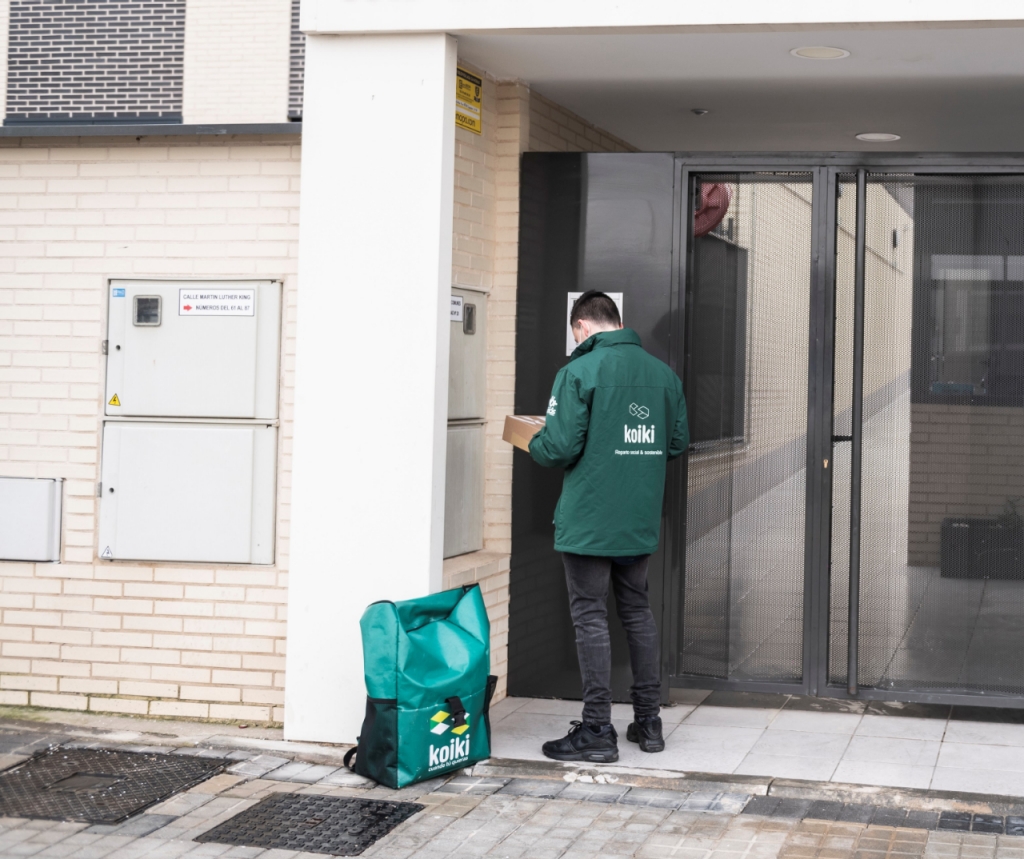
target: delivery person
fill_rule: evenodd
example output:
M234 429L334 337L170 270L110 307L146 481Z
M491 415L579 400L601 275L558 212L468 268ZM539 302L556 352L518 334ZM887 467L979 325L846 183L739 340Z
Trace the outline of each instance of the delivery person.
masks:
M645 352L635 331L623 328L616 304L604 293L589 290L576 301L569 318L577 348L556 377L547 410L546 425L530 440L529 453L542 466L565 468L562 493L555 510L555 550L562 552L583 685L582 722L574 722L567 736L543 744L544 755L562 761L614 762L618 759L617 735L611 723L611 653L606 604L610 580L630 650L634 720L628 727L627 738L649 753L664 750L660 706L660 668L659 635L648 600L647 568L649 555L657 550L667 461L683 454L690 442L681 380L667 365Z

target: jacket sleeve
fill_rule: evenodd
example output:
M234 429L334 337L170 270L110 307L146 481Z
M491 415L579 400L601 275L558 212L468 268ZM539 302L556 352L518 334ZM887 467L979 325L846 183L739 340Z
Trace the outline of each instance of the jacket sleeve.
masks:
M542 466L567 468L575 464L581 455L586 441L590 418L590 406L577 378L568 372L568 368L562 368L556 377L548 407L545 426L530 440L529 451L534 460Z
M688 425L687 409L684 396L680 384L678 395L678 404L676 421L667 456L668 460L672 460L682 455L688 448L690 439Z

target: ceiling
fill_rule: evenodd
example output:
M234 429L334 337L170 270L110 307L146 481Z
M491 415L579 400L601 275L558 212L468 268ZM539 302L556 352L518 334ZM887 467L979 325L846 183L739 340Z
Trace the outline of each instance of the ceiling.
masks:
M870 26L754 32L625 33L593 35L459 34L459 56L499 78L523 80L538 92L645 151L851 151L1024 152L1024 28L1005 24L997 26ZM789 54L794 47L830 45L851 51L849 58L838 60L803 60ZM902 136L898 143L864 144L854 137L859 132L890 132ZM693 108L707 109L706 116L693 115Z

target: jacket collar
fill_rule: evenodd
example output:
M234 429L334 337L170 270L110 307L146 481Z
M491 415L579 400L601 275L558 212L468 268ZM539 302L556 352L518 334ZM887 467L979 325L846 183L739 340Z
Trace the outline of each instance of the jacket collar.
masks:
M591 336L582 343L578 345L569 359L573 360L598 348L622 345L641 345L641 339L636 332L628 328L624 328L619 330L599 332Z

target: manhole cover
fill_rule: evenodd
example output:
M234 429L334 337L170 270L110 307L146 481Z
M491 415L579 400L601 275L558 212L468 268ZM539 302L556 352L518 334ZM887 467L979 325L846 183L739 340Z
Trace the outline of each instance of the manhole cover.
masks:
M273 849L294 850L344 856L358 855L425 806L415 803L301 794L281 793L275 794L197 837L196 841Z
M76 821L105 824L116 823L207 778L220 770L227 762L222 760L187 756L81 749L57 749L46 751L15 767L0 773L0 816Z

